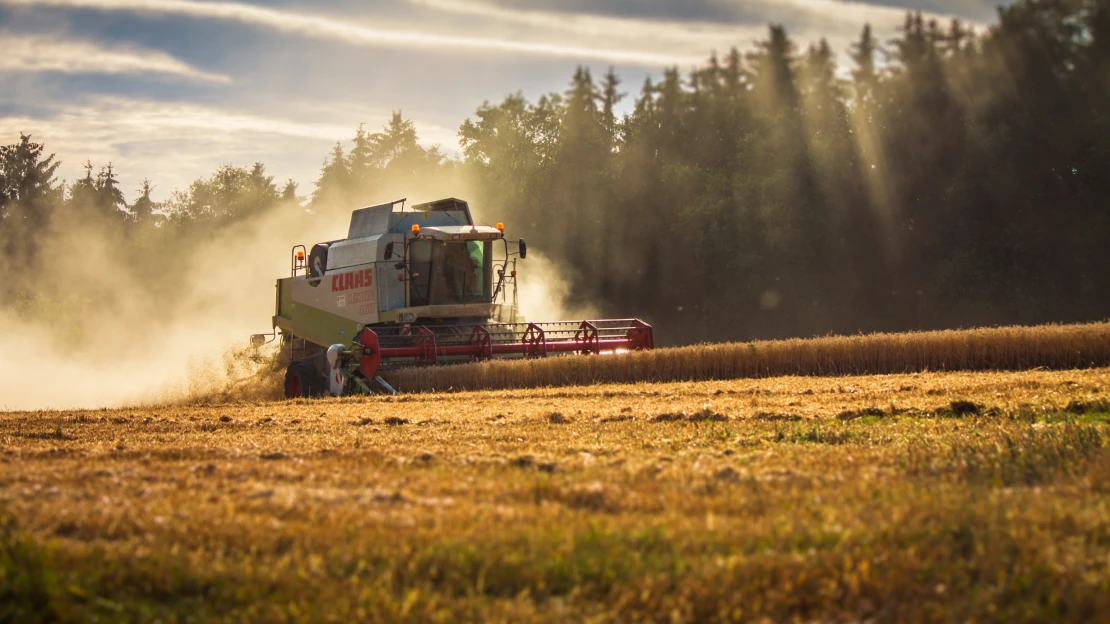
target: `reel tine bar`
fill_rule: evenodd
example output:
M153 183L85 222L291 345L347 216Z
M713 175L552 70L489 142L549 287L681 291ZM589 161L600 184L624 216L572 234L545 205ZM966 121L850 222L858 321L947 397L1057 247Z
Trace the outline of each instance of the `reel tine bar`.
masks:
M437 361L436 336L428 327L421 326L415 339L416 345L422 349L422 353L415 359L422 365L435 365ZM385 357L389 356L383 353Z
M547 353L547 345L545 331L539 326L534 323L529 323L528 327L524 334L523 341L525 357L530 358L546 357Z
M600 350L599 336L597 327L588 321L583 321L578 331L575 333L574 340L582 345L581 351L579 351L582 355L599 354Z
M492 342L492 338L488 329L480 325L475 325L470 335L469 344L477 346L477 350L473 356L476 361L492 359L493 355Z

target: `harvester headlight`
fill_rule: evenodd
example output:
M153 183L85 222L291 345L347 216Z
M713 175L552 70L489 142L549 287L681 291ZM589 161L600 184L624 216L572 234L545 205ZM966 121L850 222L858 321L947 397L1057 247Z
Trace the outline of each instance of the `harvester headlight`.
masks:
M411 233L415 235L419 235L420 231L420 226L417 224L413 224L411 227Z
M501 232L505 231L504 230L504 225L501 221L496 224L496 229Z

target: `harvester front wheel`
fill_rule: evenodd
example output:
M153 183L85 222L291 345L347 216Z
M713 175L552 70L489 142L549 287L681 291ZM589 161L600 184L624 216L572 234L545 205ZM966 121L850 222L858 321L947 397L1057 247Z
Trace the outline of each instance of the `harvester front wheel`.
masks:
M299 360L291 363L287 370L284 383L285 397L290 399L295 398L323 396L326 382L310 361Z

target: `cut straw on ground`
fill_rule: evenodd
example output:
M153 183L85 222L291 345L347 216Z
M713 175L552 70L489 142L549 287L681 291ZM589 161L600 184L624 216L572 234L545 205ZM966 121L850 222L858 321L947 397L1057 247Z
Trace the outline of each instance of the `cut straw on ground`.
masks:
M807 377L447 393L56 412L0 413L0 622L867 622L1102 622L1110 604L1110 368L1061 371L931 373L846 377Z

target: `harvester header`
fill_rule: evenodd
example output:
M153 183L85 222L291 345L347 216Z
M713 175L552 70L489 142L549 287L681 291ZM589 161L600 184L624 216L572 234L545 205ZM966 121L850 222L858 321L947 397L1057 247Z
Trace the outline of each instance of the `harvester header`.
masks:
M251 336L257 346L280 334L283 357L289 361L285 387L287 397L392 391L378 373L383 369L398 366L432 365L510 357L538 357L566 353L594 354L655 348L652 328L638 319L528 323L520 313L517 298L517 262L527 257L527 242L506 240L502 222L494 227L474 224L467 202L452 197L406 208L404 199L353 211L347 238L293 248L289 277L277 279L274 333Z

